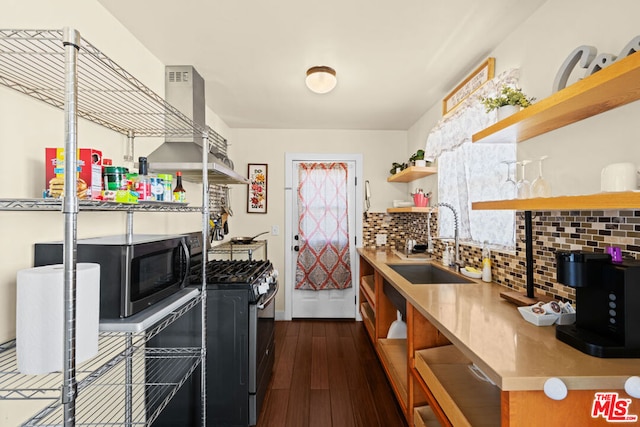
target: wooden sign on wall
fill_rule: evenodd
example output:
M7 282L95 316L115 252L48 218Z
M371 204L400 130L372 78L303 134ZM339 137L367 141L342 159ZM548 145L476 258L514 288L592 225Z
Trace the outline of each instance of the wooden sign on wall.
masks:
M445 115L454 109L463 101L474 92L483 84L494 77L495 67L495 58L488 58L475 70L443 99L442 107L443 115Z

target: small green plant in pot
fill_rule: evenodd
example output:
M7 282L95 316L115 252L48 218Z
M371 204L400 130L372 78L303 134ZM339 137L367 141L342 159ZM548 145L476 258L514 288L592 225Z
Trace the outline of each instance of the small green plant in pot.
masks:
M408 167L406 163L402 163L402 164L395 162L393 162L392 165L390 172L392 175L401 171L407 168Z
M420 149L418 151L411 156L409 160L413 165L418 166L426 166L427 163L424 158L424 154L425 154L424 150Z
M520 88L515 88L507 85L503 85L501 91L501 95L495 98L487 97L481 98L481 102L484 106L487 113L504 106L514 106L522 108L527 108L535 101L535 97L527 97Z

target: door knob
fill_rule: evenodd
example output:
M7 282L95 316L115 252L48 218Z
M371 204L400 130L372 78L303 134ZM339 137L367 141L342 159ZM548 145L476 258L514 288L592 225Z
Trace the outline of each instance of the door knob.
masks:
M300 246L296 245L293 247L294 251L298 252L299 251L299 247Z
M294 238L294 240L299 240L299 235L295 235Z

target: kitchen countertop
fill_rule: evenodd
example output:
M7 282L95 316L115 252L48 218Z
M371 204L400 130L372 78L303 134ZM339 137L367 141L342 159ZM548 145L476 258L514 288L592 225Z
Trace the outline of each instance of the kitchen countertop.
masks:
M476 280L470 284L412 284L390 268L387 264L424 264L426 261L404 260L392 253L360 248L358 252L428 320L471 360L497 385L504 391L527 390L542 390L546 380L551 377L559 377L569 389L599 390L624 389L624 383L630 375L640 375L640 359L618 359L593 357L579 351L555 338L555 326L536 326L524 320L514 305L502 299L498 294L506 289L496 284Z

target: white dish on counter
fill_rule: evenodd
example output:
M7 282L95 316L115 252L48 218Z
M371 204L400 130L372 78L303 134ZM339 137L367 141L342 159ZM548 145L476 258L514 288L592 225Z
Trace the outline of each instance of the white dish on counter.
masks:
M525 306L523 307L517 307L520 313L524 319L533 324L537 326L549 326L554 324L559 316L555 314L537 314L532 311L532 306Z
M476 279L478 279L482 277L482 273L481 272L477 273L469 271L464 268L460 269L461 274L468 277Z
M569 325L575 323L576 317L575 311L568 313L564 312L559 314L553 314L549 313L539 314L532 311L533 306L528 306L524 307L518 307L518 309L525 320L538 326L548 326L553 324L564 325Z

